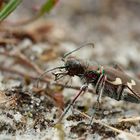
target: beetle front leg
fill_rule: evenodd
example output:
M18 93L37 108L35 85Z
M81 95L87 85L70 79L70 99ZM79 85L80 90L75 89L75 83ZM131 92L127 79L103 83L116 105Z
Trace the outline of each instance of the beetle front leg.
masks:
M100 105L101 101L101 98L104 91L105 83L105 82L107 78L106 76L102 74L99 79L95 87L96 94L98 95L97 100L97 101Z
M64 117L71 107L75 102L79 96L83 93L85 93L88 87L88 85L83 85L78 93L75 97L67 107L58 120L57 123L60 123Z

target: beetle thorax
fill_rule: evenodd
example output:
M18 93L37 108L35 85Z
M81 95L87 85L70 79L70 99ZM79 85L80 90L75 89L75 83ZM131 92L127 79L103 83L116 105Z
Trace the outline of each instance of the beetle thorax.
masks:
M91 70L93 71L86 71L84 75L84 77L88 84L89 83L96 85L97 82L100 76L100 73L96 72L98 71Z

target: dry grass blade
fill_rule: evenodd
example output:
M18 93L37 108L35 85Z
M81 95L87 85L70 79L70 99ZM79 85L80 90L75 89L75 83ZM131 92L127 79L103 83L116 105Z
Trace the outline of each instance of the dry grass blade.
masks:
M34 80L37 80L38 78L39 77L35 76L25 73L12 69L5 67L0 66L0 71L3 71L8 73L15 74L23 78L28 77ZM46 82L50 82L46 79L41 79L41 81ZM13 78L15 78L14 76Z
M15 23L11 24L13 23L6 24L5 22L5 24L3 23L0 28L0 32L4 34L3 38L5 38L6 34L8 36L9 34L13 36L10 36L10 38L16 38L19 42L17 43L20 43L20 39L21 40L25 38L28 38L34 42L34 43L46 40L48 41L48 36L49 34L52 30L54 26L52 22L49 22L45 20L38 20L34 22L29 24L25 25L25 23L20 23L23 21L20 21L19 25L23 24L25 26L20 26L16 25L13 27L12 25ZM16 24L18 24L17 22Z
M93 122L97 123L106 127L112 130L113 131L118 133L121 134L125 135L125 137L129 138L127 139L139 140L140 138L140 136L135 135L124 131L118 129L108 125L108 124L105 123L101 121L94 118L93 117ZM76 111L81 114L87 118L91 120L91 117L83 112L80 111L76 109L73 109Z
M140 117L138 116L136 116L134 117L122 119L118 119L119 124L121 122L133 122L140 121Z
M0 38L0 45L13 44L17 44L18 42L18 40L16 39L10 39L4 38Z
M28 77L36 81L37 79L38 81L38 77L36 76L35 76L25 73L23 73L19 71L15 70L0 66L0 71L3 71L8 73L15 74L23 78L26 77ZM51 82L52 85L61 86L62 88L66 88L71 89L78 90L81 88L78 86L73 86L67 85L60 83L53 82L55 83L53 83L50 81L51 79L50 80L46 78L40 79L41 81L42 82L46 82L44 83L50 84ZM88 89L88 92L93 93L95 93L93 89Z
M43 70L42 70L35 64L29 60L28 59L25 55L21 54L21 52L16 52L12 53L6 52L0 52L0 55L3 55L9 57L15 58L23 62L23 64L24 64L30 67L34 70L39 74L42 74L43 72Z

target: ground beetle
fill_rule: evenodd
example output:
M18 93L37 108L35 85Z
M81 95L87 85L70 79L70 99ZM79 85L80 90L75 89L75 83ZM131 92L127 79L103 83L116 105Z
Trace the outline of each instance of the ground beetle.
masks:
M55 76L55 80L57 80L67 75L72 76L76 76L80 77L80 79L84 81L84 85L82 86L80 90L76 96L69 105L59 119L58 123L59 122L60 122L69 109L80 95L87 90L89 84L92 84L95 89L95 91L98 96L97 100L100 104L102 95L111 97L112 98L119 101L120 100L128 101L134 103L140 103L140 81L134 79L129 76L123 72L123 71L120 67L116 65L115 67L105 67L97 65L98 66L93 66L89 65L81 60L74 57L70 57L69 55L86 46L93 46L94 48L94 44L92 43L87 43L87 44L80 47L66 54L62 57L62 59L64 62L64 66L54 68L50 70L44 72L40 77L40 78L46 74L47 72L52 71L57 69L61 70L61 71L52 74L56 75ZM62 69L64 70L63 72Z

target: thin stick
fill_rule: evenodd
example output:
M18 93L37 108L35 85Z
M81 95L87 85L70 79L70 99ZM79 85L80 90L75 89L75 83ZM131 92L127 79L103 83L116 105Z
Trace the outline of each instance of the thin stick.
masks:
M43 70L42 70L35 64L29 60L28 59L25 55L21 54L21 52L16 52L12 53L6 52L0 52L0 55L2 55L10 57L16 58L22 61L23 63L24 61L24 64L28 65L30 67L35 70L38 74L42 74L43 72Z
M9 38L11 39L4 38L0 38L0 44L17 44L18 42L18 40L17 39Z
M0 66L0 71L8 72L9 73L18 75L23 78L26 76L36 81L37 80L39 79L37 78L39 77L28 74L20 72L16 70L11 69L4 67ZM54 85L64 87L62 88L67 88L77 90L81 89L80 88L79 86L72 86L63 84L61 83L57 83L55 82L53 83L49 81L51 80L45 79L44 78L39 80L41 80L41 82L45 82L45 83ZM94 89L88 89L88 92L93 93L95 93Z
M94 122L106 127L110 129L115 132L119 133L123 133L131 139L137 140L140 139L140 137L136 135L132 134L128 132L123 131L108 125L108 124L105 123L100 120L98 120L94 118L93 122L94 120ZM81 114L87 118L91 120L91 117L83 112L80 111L76 109L73 109L76 111Z
M140 117L138 116L136 116L134 117L122 119L118 119L118 121L119 123L124 122L133 122L140 121Z

